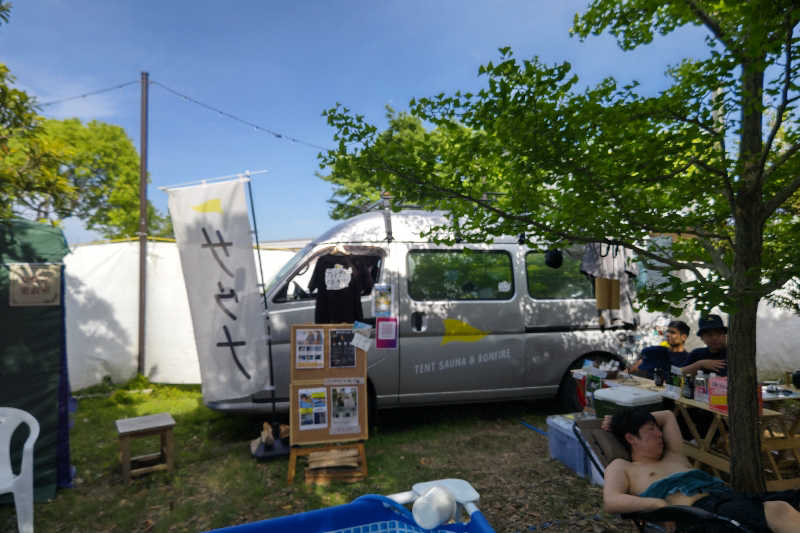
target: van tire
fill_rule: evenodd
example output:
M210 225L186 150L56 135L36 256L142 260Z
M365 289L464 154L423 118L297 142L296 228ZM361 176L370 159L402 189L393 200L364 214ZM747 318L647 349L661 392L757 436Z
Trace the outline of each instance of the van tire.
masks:
M563 375L558 391L557 396L560 412L568 413L579 412L583 410L583 408L578 399L578 394L576 381L573 377L571 372L569 370Z

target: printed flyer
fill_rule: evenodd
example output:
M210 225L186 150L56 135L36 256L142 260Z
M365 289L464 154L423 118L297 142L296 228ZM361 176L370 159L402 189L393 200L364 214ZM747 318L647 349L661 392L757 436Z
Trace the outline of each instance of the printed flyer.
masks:
M343 386L339 387L331 387L331 425L330 434L361 433L358 417L358 388L354 386Z
M397 323L397 319L393 317L380 317L376 319L376 329L377 333L376 338L376 347L379 349L392 349L397 348L397 338L398 332Z
M386 317L390 316L393 302L392 299L392 289L390 284L375 284L373 287L373 313L375 317Z
M299 389L298 394L299 430L305 430L323 429L328 427L327 414L327 391L325 387Z
M330 368L352 368L356 366L356 352L352 342L355 333L351 329L330 330Z
M295 332L295 368L299 369L324 368L324 331L321 329L297 329Z

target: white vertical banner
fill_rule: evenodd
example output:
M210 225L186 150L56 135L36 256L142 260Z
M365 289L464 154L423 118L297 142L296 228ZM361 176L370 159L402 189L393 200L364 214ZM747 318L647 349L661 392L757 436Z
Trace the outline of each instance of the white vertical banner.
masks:
M270 380L266 346L264 306L258 287L243 178L224 182L169 189L169 209L174 229L187 291L199 361L204 402L240 398L268 388Z

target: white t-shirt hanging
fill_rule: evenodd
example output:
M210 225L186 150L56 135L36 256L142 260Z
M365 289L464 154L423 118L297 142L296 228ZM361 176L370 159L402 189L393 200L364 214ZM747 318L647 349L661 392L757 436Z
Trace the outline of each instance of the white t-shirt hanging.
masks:
M342 265L336 265L332 268L327 268L325 271L325 286L328 291L342 290L348 287L350 284L352 276L352 269L343 267Z

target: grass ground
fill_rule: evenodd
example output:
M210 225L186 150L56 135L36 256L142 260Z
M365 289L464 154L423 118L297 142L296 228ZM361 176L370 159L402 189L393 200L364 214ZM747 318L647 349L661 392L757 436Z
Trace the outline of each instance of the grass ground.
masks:
M363 482L322 487L303 485L301 471L293 485L286 484L287 458L257 463L250 455L248 443L259 434L263 418L226 415L207 409L202 403L199 387L152 385L139 380L120 388L96 388L93 396L80 399L71 436L72 463L78 469L73 489L60 489L54 501L35 505L35 530L45 532L196 532L345 503L364 493L386 494L408 490L414 482L451 477L469 480L481 495L480 507L497 532L558 531L634 531L631 524L600 512L602 493L549 456L547 439L521 422L546 430L546 416L556 411L551 402L515 403L383 411L366 444L369 475ZM169 411L175 419L176 469L173 474L161 472L135 478L130 485L123 484L119 466L115 419ZM0 531L15 531L16 521L13 506L0 507ZM158 438L134 440L133 455L158 449Z

